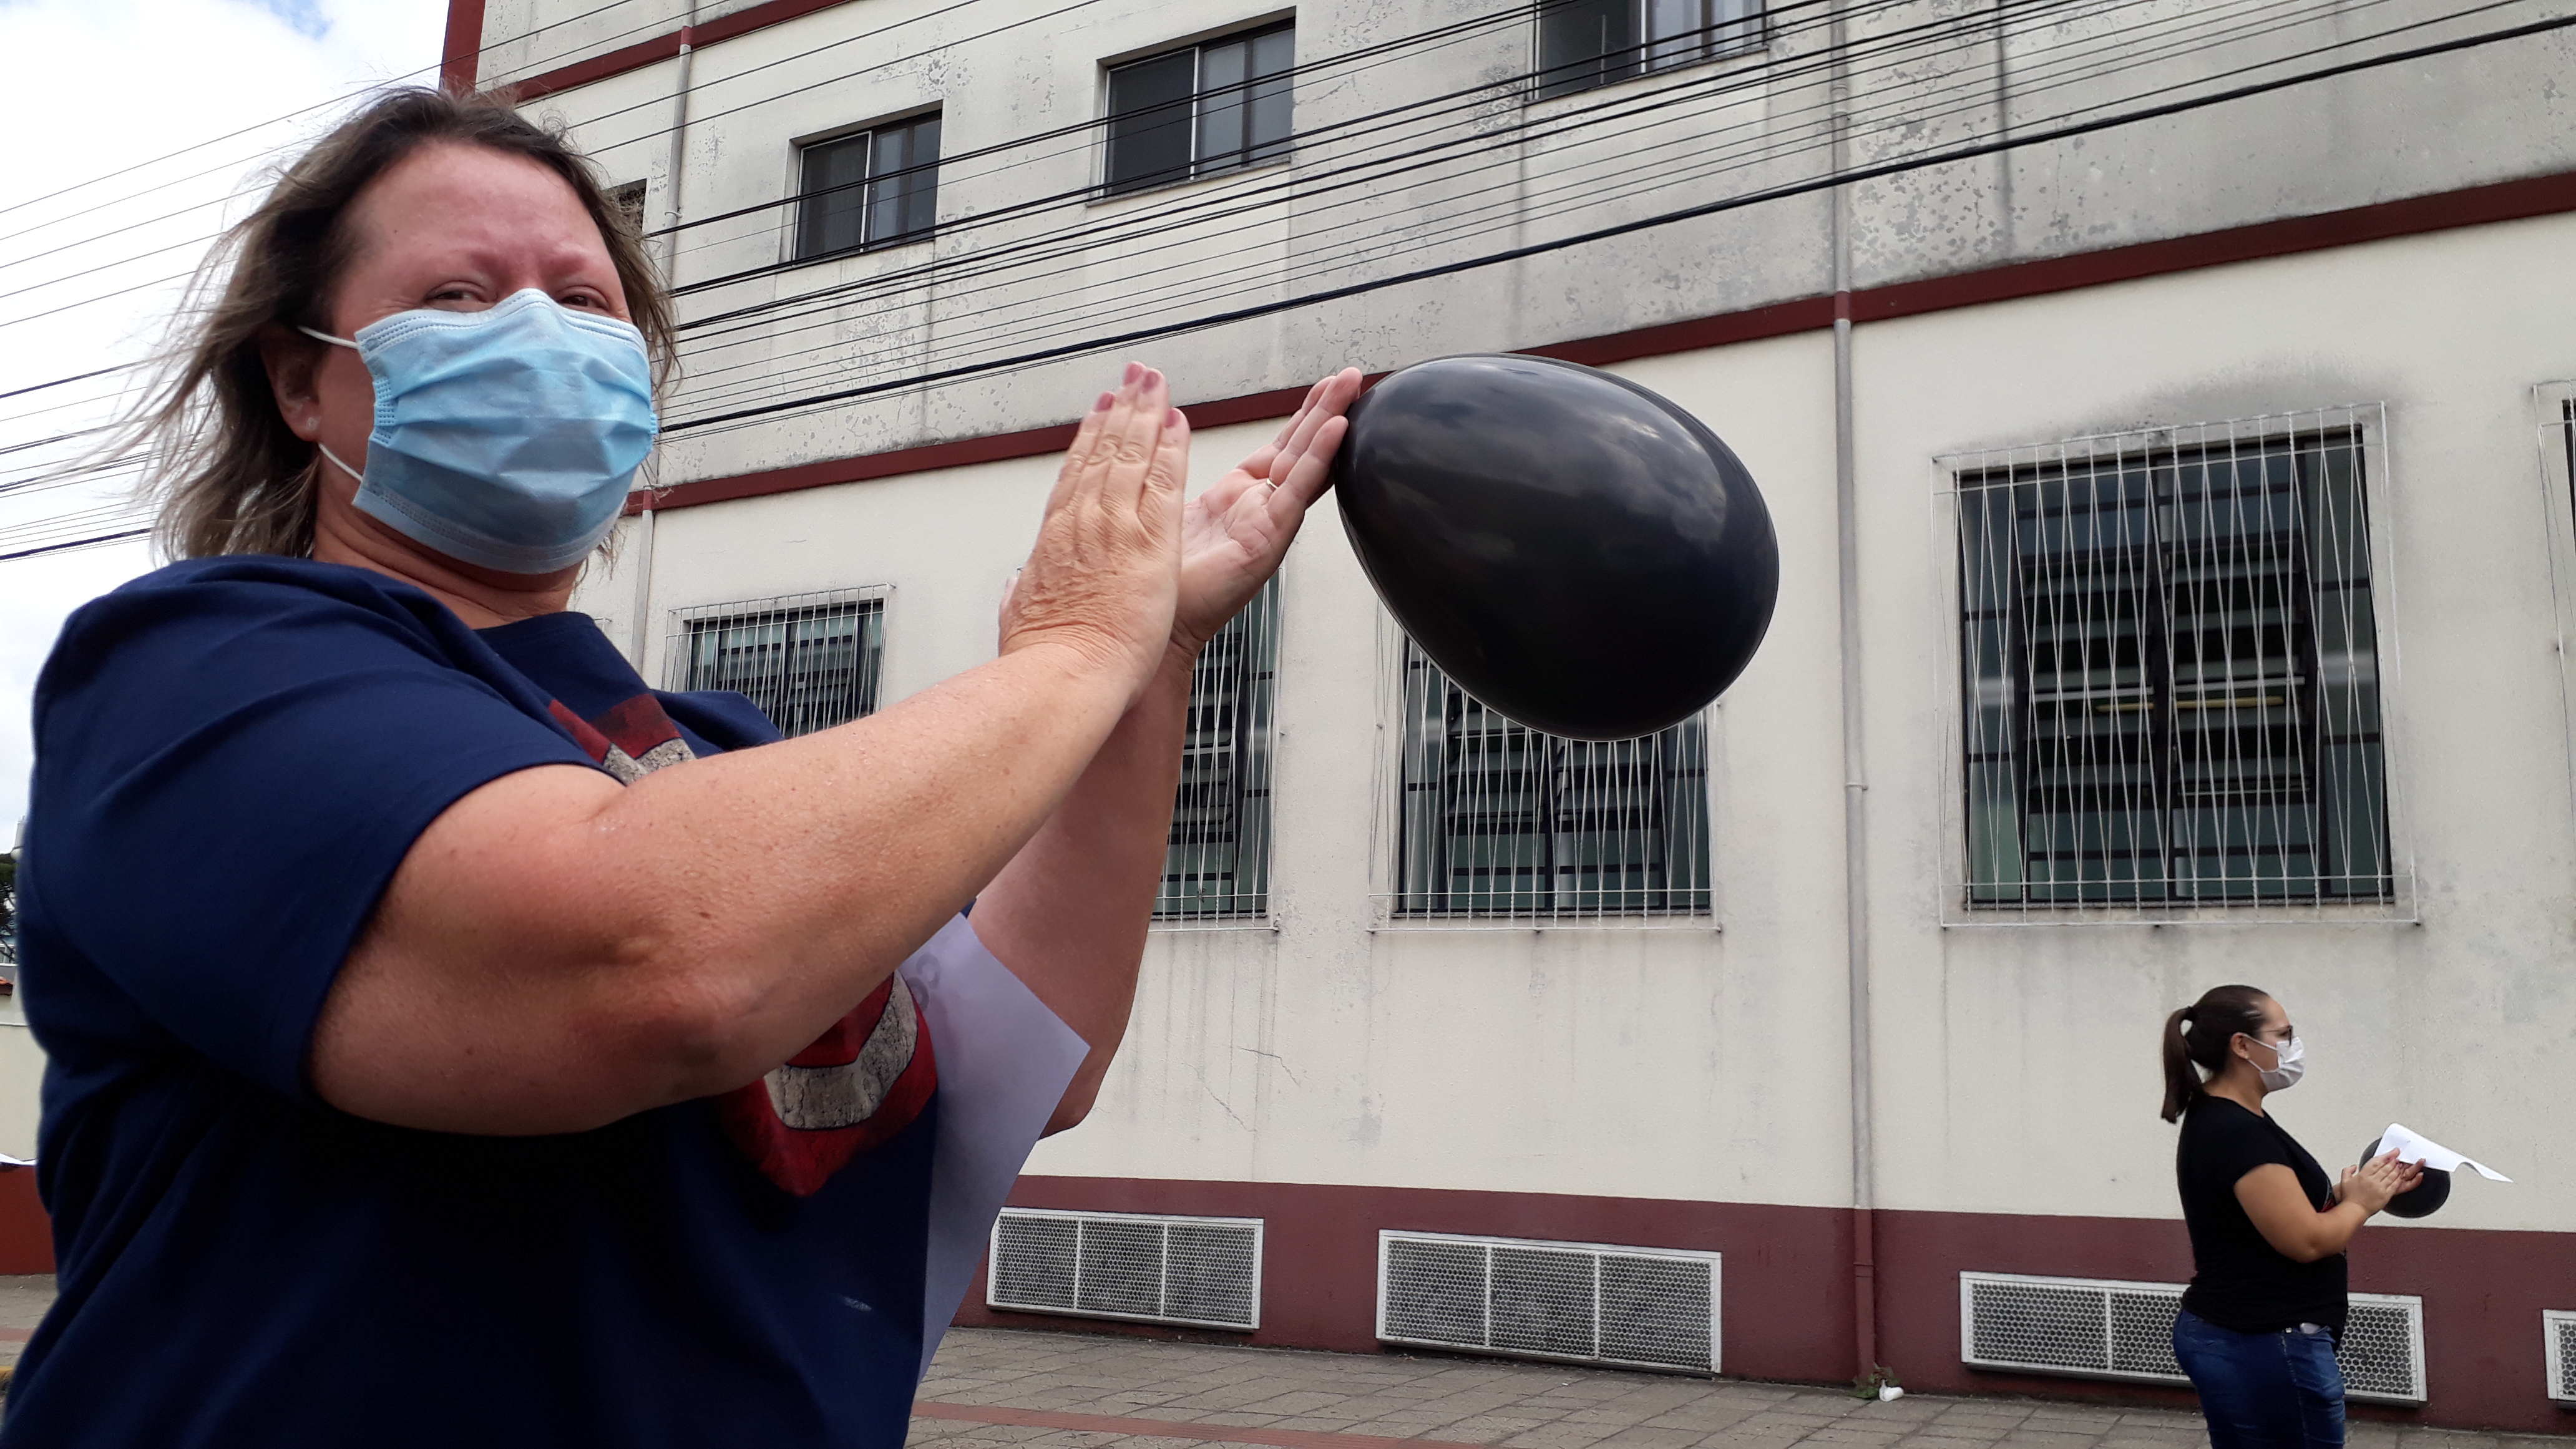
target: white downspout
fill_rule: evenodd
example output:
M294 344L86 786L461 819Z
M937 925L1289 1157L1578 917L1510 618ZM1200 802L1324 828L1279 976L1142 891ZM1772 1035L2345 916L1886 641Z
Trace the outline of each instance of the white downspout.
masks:
M664 208L664 235L661 262L666 284L676 282L676 262L679 240L675 227L680 223L682 186L694 53L694 26L698 12L697 0L691 0L681 32ZM651 589L654 566L655 509L646 506L640 513L631 543L636 559L631 658L640 671L644 666L650 637ZM654 478L658 483L659 451L653 457Z
M1871 995L1869 970L1862 647L1855 441L1848 188L1838 185L1830 193L1834 315L1834 412L1846 872L1846 920L1852 1164L1854 1345L1857 1377L1867 1379L1878 1367L1875 1290ZM1832 164L1837 176L1847 168L1850 89L1846 11L1837 5L1829 34L1834 53L1830 74Z

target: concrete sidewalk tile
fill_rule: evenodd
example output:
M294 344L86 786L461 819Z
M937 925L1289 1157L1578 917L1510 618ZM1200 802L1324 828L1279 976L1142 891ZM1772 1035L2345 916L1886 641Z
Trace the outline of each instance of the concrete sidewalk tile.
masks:
M1617 1431L1609 1425L1572 1425L1561 1422L1540 1426L1497 1441L1508 1449L1589 1449Z

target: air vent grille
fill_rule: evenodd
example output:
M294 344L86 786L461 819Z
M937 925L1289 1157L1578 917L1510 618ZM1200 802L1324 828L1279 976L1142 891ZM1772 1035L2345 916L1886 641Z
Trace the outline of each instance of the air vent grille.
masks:
M1001 1309L1159 1322L1249 1331L1258 1328L1262 1222L1257 1219L1222 1219L1011 1208L1004 1210L993 1229L987 1304Z
M1387 1231L1381 1233L1378 1337L1383 1341L1520 1356L1713 1373L1719 1368L1720 1255L1704 1252Z
M2549 1397L2560 1402L2576 1404L2576 1311L2543 1311L2544 1345Z
M2171 1332L2183 1285L1974 1273L1961 1273L1961 1360L1972 1367L2084 1377L2187 1383L2171 1351ZM2338 1358L2350 1398L2390 1402L2424 1402L2421 1299L2409 1296L2353 1294Z

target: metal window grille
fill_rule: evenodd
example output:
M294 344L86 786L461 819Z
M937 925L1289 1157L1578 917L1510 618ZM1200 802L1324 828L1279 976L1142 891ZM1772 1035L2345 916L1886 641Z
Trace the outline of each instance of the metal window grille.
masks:
M1652 736L1609 742L1571 740L1528 729L1482 704L1454 683L1409 639L1403 639L1397 756L1391 918L1478 920L1523 924L1634 920L1703 921L1712 914L1706 717L1702 714Z
M1217 632L1200 655L1193 673L1180 779L1155 917L1165 922L1235 922L1268 916L1273 734L1279 623L1279 582L1275 573L1247 606Z
M993 1227L986 1302L991 1307L1020 1311L1157 1322L1248 1331L1259 1328L1262 1220L1005 1208Z
M1116 67L1109 71L1105 180L1110 195L1145 189L1265 163L1286 156L1291 138L1294 25L1288 24L1186 47Z
M2542 1312L2547 1390L2548 1397L2563 1403L2576 1404L2576 1311L2546 1310Z
M1548 99L1634 78L1642 74L1755 49L1763 43L1761 0L1543 0L1536 6L1538 63L1534 97Z
M801 193L797 211L796 258L803 260L922 239L934 230L941 116L934 113L803 147L801 154Z
M886 588L879 586L692 607L675 613L666 651L668 688L675 690L729 690L745 694L789 737L810 733L874 713L879 701Z
M2185 1285L1965 1272L1961 1273L1961 1361L1971 1367L2075 1377L2189 1383L2172 1353L2171 1333ZM2418 1404L2426 1399L2421 1298L2403 1295L2353 1294L2337 1356L2349 1398Z
M1970 914L2095 908L2320 907L2397 903L2404 877L2392 839L2383 739L2379 629L2362 410L2346 409L1944 460L1956 483L1965 866L1954 886Z
M1390 1231L1381 1231L1377 1337L1384 1341L1507 1355L1713 1373L1720 1365L1720 1254L1708 1252Z

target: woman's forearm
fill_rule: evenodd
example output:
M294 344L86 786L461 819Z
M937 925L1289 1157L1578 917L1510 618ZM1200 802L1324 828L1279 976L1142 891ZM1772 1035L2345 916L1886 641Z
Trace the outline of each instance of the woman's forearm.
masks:
M786 1060L889 974L1030 841L1133 709L1125 690L1076 652L1044 644L1002 657L853 725L659 772L625 787L594 771L554 766L502 777L451 806L416 841L327 999L311 1048L314 1086L335 1107L377 1120L437 1130L512 1133L581 1130L650 1106L731 1089Z
M1127 712L1052 815L978 899L971 920L980 940L1091 1046L1049 1129L1070 1127L1087 1112L1127 1026L1153 904L1164 871L1195 655L1176 644L1137 703Z

